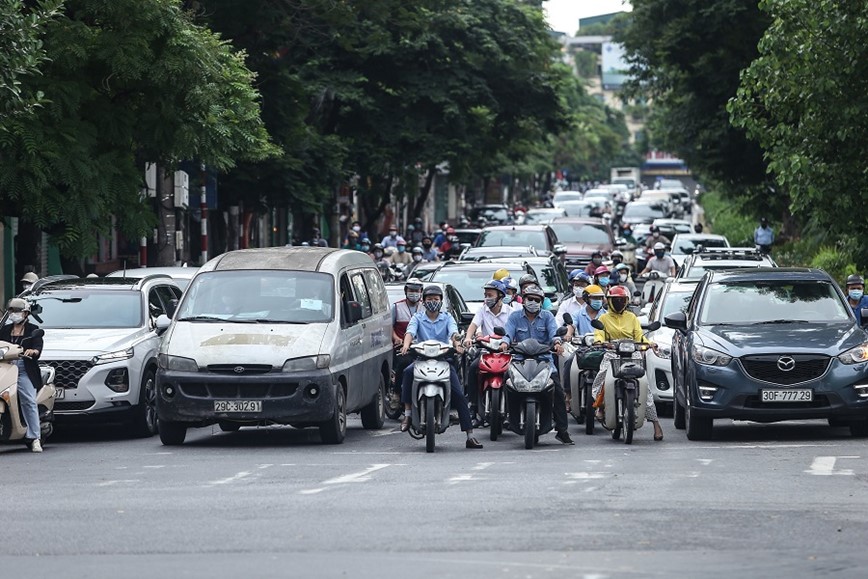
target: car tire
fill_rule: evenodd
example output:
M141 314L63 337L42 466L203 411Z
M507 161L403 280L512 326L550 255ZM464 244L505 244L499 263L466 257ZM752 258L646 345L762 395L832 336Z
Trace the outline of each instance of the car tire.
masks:
M851 436L857 438L864 438L868 437L868 421L862 420L850 422L849 427Z
M709 417L705 417L697 416L693 410L689 397L685 409L686 434L688 439L694 441L706 441L712 439L713 427L713 419Z
M145 370L140 389L139 401L133 411L133 415L129 423L131 434L135 437L145 438L150 437L157 433L159 429L159 422L156 407L156 397L157 393L156 386L155 371L152 367Z
M380 374L377 393L373 401L363 408L360 413L362 425L365 429L372 430L378 430L382 428L385 422L386 395L385 394L385 380L382 374Z
M676 397L673 403L673 419L674 427L679 430L683 430L686 428L686 424L685 411L683 406L678 402Z
M327 444L339 444L343 442L346 432L346 424L347 420L345 395L342 384L338 384L335 388L335 406L333 416L328 420L320 424L319 430L322 441Z
M162 444L166 446L173 446L182 445L185 440L187 431L187 426L183 423L162 421L160 425L159 434Z

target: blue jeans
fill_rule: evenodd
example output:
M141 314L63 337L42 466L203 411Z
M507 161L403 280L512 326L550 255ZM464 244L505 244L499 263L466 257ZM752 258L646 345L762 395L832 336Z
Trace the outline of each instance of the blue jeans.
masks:
M461 430L465 432L472 429L472 420L467 401L462 390L458 379L457 372L453 365L450 363L451 371L450 373L451 407L458 412ZM410 364L404 371L402 385L402 394L401 399L404 404L412 404L412 386L413 380L414 364Z
M26 438L31 439L36 439L40 438L41 430L38 410L36 400L36 389L26 372L23 360L16 360L15 363L18 368L18 376L17 389L24 421L26 422Z

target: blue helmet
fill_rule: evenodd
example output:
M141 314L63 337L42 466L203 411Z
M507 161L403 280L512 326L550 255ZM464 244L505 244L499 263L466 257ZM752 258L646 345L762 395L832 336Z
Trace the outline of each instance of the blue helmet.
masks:
M577 279L584 281L590 286L591 280L589 275L584 270L580 269L575 269L569 272L568 279L570 283Z
M483 287L483 289L493 289L499 292L504 295L506 295L506 288L505 284L501 281L495 280L489 280Z

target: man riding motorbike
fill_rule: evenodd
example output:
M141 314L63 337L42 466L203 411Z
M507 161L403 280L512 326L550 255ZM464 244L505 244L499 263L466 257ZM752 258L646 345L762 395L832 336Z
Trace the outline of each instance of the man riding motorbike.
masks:
M21 345L23 341L27 339L27 346L23 352L24 357L13 362L18 368L17 390L23 417L26 423L26 429L25 442L33 453L42 453L42 448L40 440L41 430L39 414L36 399L38 390L42 387L41 373L37 361L43 348L43 337L34 337L33 332L38 329L36 325L27 321L30 313L30 303L21 298L12 298L7 305L8 319L12 322L0 328L0 341Z
M408 323L400 353L402 356L407 355L411 343L415 340L423 341L434 340L444 343L455 343L454 337L458 334L457 324L451 316L441 311L443 297L443 293L440 287L431 285L424 289L423 296L425 312L417 312ZM458 411L461 428L467 435L466 449L480 449L484 446L473 435L473 429L471 416L467 401L461 388L454 363L450 363L451 368L450 379L452 407ZM412 363L403 371L402 398L405 408L405 413L400 430L404 432L410 429L412 401L411 402L414 365ZM461 350L460 344L456 344L456 349Z
M630 299L626 290L620 285L611 289L608 295L608 311L599 317L599 321L605 326L605 330L595 330L595 341L600 343L623 339L630 339L635 342L651 344L655 349L657 344L652 344L644 334L638 319L634 314L627 309ZM658 417L653 398L649 393L647 398L646 409L646 419L652 423L654 428L654 441L663 441L663 432ZM617 357L616 353L607 351L604 356L602 364L593 386L593 394L596 399L605 381L606 375L610 367L610 360Z
M676 273L676 265L672 257L665 255L666 251L666 247L662 242L658 242L653 246L654 252L654 257L648 260L645 268L640 275L644 275L652 271L656 271L667 277L673 277Z
M531 285L539 287L539 283L536 277L532 274L526 274L521 276L518 283L521 295L524 296L524 290ZM550 298L544 297L542 304L542 309L548 311L553 310L553 305Z
M591 260L586 267L585 271L589 276L593 276L596 269L602 265L603 261L603 256L602 252L598 250L594 250L591 256Z
M584 271L575 269L569 273L568 278L574 298L561 301L558 308L556 316L556 321L559 327L564 323L564 315L568 313L575 322L580 311L586 307L585 296L584 298L585 291L588 286L588 278ZM564 338L565 341L569 341L572 337L574 332L574 326L570 325Z

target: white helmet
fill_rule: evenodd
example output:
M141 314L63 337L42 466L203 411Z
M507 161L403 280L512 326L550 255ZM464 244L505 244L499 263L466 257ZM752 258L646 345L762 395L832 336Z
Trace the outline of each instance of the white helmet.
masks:
M665 246L662 242L658 242L654 244L653 248L655 251L658 250L665 250Z
M26 300L22 298L12 298L8 303L7 309L11 309L20 310L26 312L30 312L31 308L30 303Z

